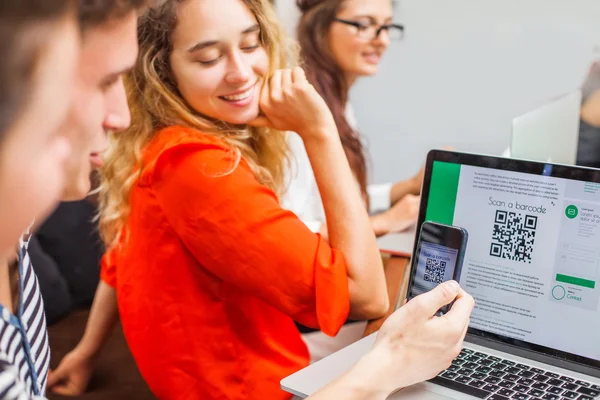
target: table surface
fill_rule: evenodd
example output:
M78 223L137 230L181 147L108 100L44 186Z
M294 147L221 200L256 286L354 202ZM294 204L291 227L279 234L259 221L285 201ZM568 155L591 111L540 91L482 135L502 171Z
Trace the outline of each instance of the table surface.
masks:
M416 231L413 227L409 230L404 232L385 235L377 239L377 243L380 251L394 255L408 257L412 254Z

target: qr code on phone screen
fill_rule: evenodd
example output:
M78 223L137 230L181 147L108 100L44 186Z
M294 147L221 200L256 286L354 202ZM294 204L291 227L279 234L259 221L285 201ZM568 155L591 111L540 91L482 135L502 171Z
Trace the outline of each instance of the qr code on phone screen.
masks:
M442 283L444 279L446 265L446 261L427 258L425 267L425 271L424 280L428 282L438 283Z

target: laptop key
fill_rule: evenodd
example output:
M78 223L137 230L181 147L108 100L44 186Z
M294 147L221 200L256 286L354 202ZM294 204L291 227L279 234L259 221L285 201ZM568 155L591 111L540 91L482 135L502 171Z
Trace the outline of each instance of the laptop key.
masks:
M475 387L451 380L446 379L439 376L429 380L433 383L463 393L467 394L480 399L484 399L489 396L490 392Z
M465 362L464 360L456 359L452 361L452 364L455 365L460 366L464 364Z
M494 370L489 373L490 376L498 377L502 377L508 374L504 371Z
M489 376L483 380L485 381L485 382L493 384L498 384L501 380L501 379L496 377L490 376Z
M476 363L472 362L467 362L461 366L464 368L467 368L473 370L479 367L480 366Z
M481 366L475 369L477 370L475 371L480 372L486 374L487 374L493 370L489 367Z
M529 370L530 368L529 366L522 364L516 364L516 367L524 370Z
M470 377L474 379L481 380L485 379L487 376L487 375L480 372L475 372L471 374Z
M592 385L591 388L595 390L600 390L600 385Z
M522 385L518 385L513 388L516 392L525 393L527 392L531 389L527 386Z
M504 370L507 372L513 374L517 374L522 371L518 368L514 367L509 367Z
M476 357L475 355L469 355L463 358L463 359L467 361L474 362L478 362L476 361L480 360L480 357Z
M507 380L512 382L516 382L521 378L518 375L510 374L507 375L502 378L505 380Z
M544 373L547 377L548 376L552 378L559 378L559 375L558 374L547 371Z
M594 400L594 397L587 396L585 395L580 395L582 396L578 397L578 400Z
M513 390L502 388L496 393L500 395L509 397L515 393Z
M457 383L458 382L465 384L468 384L472 379L472 378L462 375L454 379Z
M554 386L560 386L564 384L565 382L559 379L553 378L549 380L548 379L547 383Z
M502 363L510 366L514 366L516 363L512 361L504 359L500 362Z
M535 374L533 372L525 370L521 370L517 375L522 376L520 377L530 378L534 376Z
M457 372L460 368L461 370L460 366L456 365L451 365L447 368L448 371Z
M495 361L488 359L480 359L478 362L479 365L489 366L495 363L493 362Z
M576 391L579 393L587 396L594 397L600 396L600 391L595 390L585 387L581 387Z
M497 370L503 370L508 367L507 365L500 362L498 362L496 363L491 365L491 367Z
M491 394L493 395L489 397L488 400L510 400L509 397L504 396L499 394Z
M568 399L576 399L578 396L578 394L574 392L570 391L567 391L561 394L562 397Z
M541 369L533 367L529 369L531 370L529 371L531 371L538 374L544 374L545 371Z
M510 389L511 389L517 384L515 383L510 381L504 380L500 382L499 381L498 386L499 386L503 388Z
M467 385L477 388L481 388L487 385L488 384L484 382L479 380L473 380Z
M536 389L531 389L527 394L537 397L540 397L544 395L544 391Z
M565 376L562 376L559 378L566 382L571 383L575 382L575 379Z
M439 376L449 379L453 379L457 377L458 375L459 374L450 371L446 371Z
M545 382L549 380L550 378L544 375L538 374L533 379L539 382Z
M574 383L576 384L584 387L590 387L590 383L578 380Z
M547 393L543 396L542 397L543 400L560 400L560 397L557 395Z
M480 352L475 352L474 355L478 357L484 358L488 357L488 354Z
M498 386L493 384L489 384L482 388L485 390L491 392L495 392L499 390L501 388Z
M520 385L531 386L531 385L536 382L528 378L521 378L518 382Z
M546 390L549 386L549 385L544 383L538 382L530 386L533 388L541 390Z
M473 354L474 352L475 351L465 348L464 347L461 351L461 353L468 354Z
M522 393L516 393L510 398L517 400L529 400L530 398L530 396L526 394Z
M578 387L578 386L572 383L566 383L561 386L561 387L570 391L573 391L577 389Z
M554 394L560 394L565 390L555 386L551 386L545 390L547 390L547 392Z
M494 356L491 356L491 355L487 357L489 359L496 362L500 362L502 359L498 357Z
M473 373L473 371L469 369L463 368L456 371L459 374L468 376Z

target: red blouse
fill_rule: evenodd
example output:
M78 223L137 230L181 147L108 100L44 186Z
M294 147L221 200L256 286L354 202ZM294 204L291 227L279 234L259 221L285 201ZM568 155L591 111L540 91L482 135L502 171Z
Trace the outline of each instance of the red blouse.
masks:
M244 158L235 166L235 152L224 142L210 135L188 128L175 126L160 130L143 153L143 173L130 194L131 208L126 246L118 247L103 259L102 279L117 290L119 308L125 335L139 369L155 395L162 399L256 399L267 400L288 399L292 396L280 390L280 379L308 365L309 355L293 320L335 336L348 316L349 302L347 271L343 255L317 234L312 233L292 212L282 209L274 192L257 181Z

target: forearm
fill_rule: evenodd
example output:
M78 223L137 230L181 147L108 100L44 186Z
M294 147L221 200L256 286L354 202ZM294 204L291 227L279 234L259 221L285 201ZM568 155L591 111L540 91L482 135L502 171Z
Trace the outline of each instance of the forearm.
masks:
M357 400L383 400L387 398L392 391L397 389L390 385L390 381L387 376L388 369L385 362L381 358L390 359L389 354L376 354L382 352L377 349L373 349L360 360L346 373L307 399L312 400L323 400L334 399Z
M330 132L311 136L319 138L305 141L305 145L321 195L327 222L327 228L330 244L343 253L347 264L351 305L351 317L356 318L367 319L376 317L387 310L388 297L386 291L385 280L381 260L369 218L359 191L337 134L332 136Z
M77 347L79 351L83 352L87 356L94 359L99 353L108 339L118 319L118 311L116 290L101 280L96 292L83 337Z
M420 183L422 182L417 182L414 178L410 178L410 179L396 183L392 186L392 190L390 192L390 200L392 205L400 200L408 194L412 194L416 195L420 193Z

